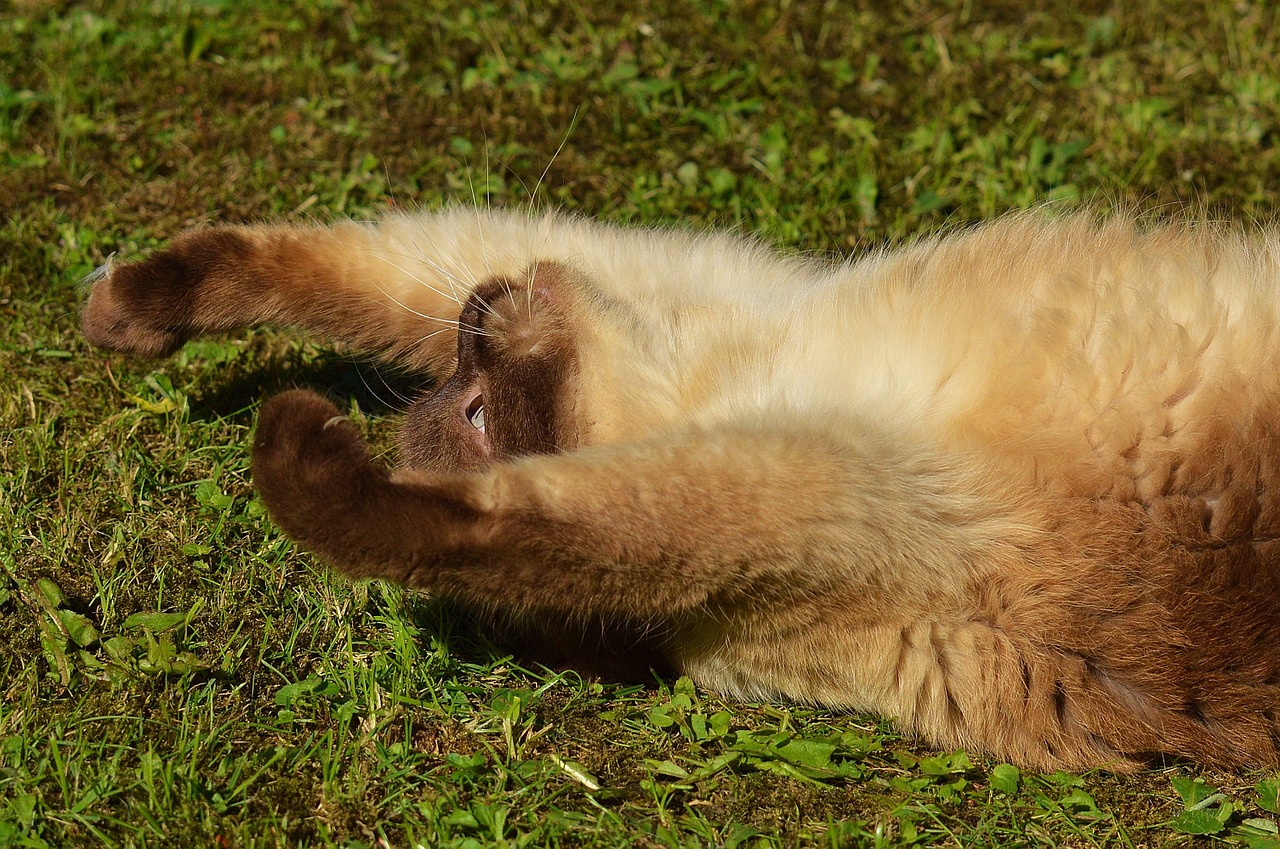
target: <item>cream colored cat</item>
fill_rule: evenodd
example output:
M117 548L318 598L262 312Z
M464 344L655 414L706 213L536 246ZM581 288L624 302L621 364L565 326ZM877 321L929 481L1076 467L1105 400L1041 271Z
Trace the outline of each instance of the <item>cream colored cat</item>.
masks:
M290 536L350 575L385 577L490 611L565 649L663 662L726 694L876 711L938 745L976 747L1034 768L1132 768L1164 753L1230 767L1280 764L1280 242L1202 227L1143 228L1128 219L1017 217L837 265L787 258L735 237L614 228L572 218L461 209L324 228L277 226L197 229L144 261L113 266L94 288L83 321L96 346L148 356L168 355L191 336L265 322L300 325L451 378L406 413L403 468L375 466L353 427L318 395L289 391L264 405L253 450L254 480L273 517Z

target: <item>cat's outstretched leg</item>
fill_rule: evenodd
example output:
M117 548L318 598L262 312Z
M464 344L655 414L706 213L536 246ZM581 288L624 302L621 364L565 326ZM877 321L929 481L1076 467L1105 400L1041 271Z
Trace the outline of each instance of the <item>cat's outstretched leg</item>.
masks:
M141 261L109 265L93 289L83 315L83 330L94 346L149 357L168 355L189 338L261 323L298 325L367 350L381 351L424 367L445 368L452 359L458 313L473 279L432 267L402 242L399 227L348 223L330 227L221 227L190 231L177 237L170 246Z
M1063 528L1043 533L1052 521L998 507L959 473L865 433L849 443L805 427L688 429L644 442L610 444L498 463L481 472L453 474L387 470L374 464L353 426L328 402L308 392L290 392L264 406L253 453L254 482L277 523L291 536L352 576L387 578L494 610L558 620L626 621L675 630L675 661L698 678L728 692L775 694L880 711L935 742L980 747L1042 768L1131 767L1161 751L1226 765L1274 765L1278 757L1271 685L1261 687L1198 668L1183 626L1191 612L1151 599L1139 564L1130 579L1112 560L1129 556L1125 547L1082 552L1061 530L1094 522L1089 506L1061 503Z
M680 303L741 299L761 290L773 292L814 275L815 267L801 260L783 258L755 244L731 236L616 228L554 213L533 216L496 210L456 209L388 216L375 223L344 223L331 226L227 226L187 231L161 250L140 261L117 263L102 269L83 314L83 329L89 341L100 348L151 357L168 355L189 338L261 323L297 325L362 349L383 352L410 365L437 371L447 370L454 361L458 315L472 290L489 279L514 278L540 261L556 261L584 272L608 295L639 303L658 291Z
M993 545L980 517L962 518L943 529L931 515L949 482L943 472L900 477L877 461L865 463L837 440L818 432L792 432L750 427L684 431L645 442L596 446L564 454L533 456L493 465L488 471L451 475L411 470L389 471L373 463L354 428L324 398L298 390L275 397L263 407L253 451L254 483L284 531L350 575L383 577L478 603L559 611L664 616L705 603L730 604L771 594L785 598L869 585L910 602L938 592L961 591L969 568Z

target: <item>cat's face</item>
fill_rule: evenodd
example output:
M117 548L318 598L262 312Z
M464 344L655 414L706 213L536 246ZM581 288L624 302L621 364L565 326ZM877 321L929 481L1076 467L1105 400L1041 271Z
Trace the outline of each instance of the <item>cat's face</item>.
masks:
M569 271L557 264L539 263L518 279L496 278L476 288L459 316L457 368L451 377L407 411L401 437L401 450L405 465L437 471L478 471L497 461L528 454L549 453L577 448L579 428L575 418L578 361L571 318Z

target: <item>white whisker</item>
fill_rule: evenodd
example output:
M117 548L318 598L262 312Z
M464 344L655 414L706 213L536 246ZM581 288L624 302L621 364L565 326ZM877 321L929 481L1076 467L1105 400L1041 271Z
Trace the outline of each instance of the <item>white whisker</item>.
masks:
M460 284L467 293L475 288L479 281L467 269L461 269L461 273L466 274L469 279L465 279L450 271L434 260L419 246L416 259L430 266L444 277L454 291L455 297L457 293L455 283ZM445 255L436 244L431 234L427 229L422 217L418 216L414 219L417 224L419 231L432 251L441 256ZM462 299L458 298L460 304Z
M533 294L535 278L535 272L532 265L529 270L525 288L528 316L529 323L532 323L534 319L534 299ZM514 295L512 297L514 302Z
M544 181L559 155L564 148L575 129L581 109L581 104L575 109L568 128L560 143L540 175L528 202L528 207L531 213L534 211L537 195Z
M459 330L465 330L483 335L488 335L479 329L463 324L458 320L447 319L440 316L426 314L412 308L400 301L384 289L378 285L379 291L390 301L407 312L424 320L437 322Z
M442 291L421 277L413 273L384 256L378 256L378 259L390 265L403 273L406 277L419 284L424 286L439 295L457 304L461 307L463 302L453 294L447 293ZM443 274L443 269L436 269L441 271Z
M468 171L468 181L470 185L473 201L472 207L476 218L477 230L481 244L481 255L485 264L486 272L490 277L494 276L494 271L489 258L489 251L485 238L486 228L480 217L480 205L476 203L475 188L470 171ZM489 169L489 143L486 130L485 135L485 160L486 182L486 208L490 208L488 190L490 176Z
M357 373L362 383L372 396L380 403L389 409L398 412L403 412L400 406L394 403L389 403L381 395L369 382L360 366L360 364L357 360L355 363ZM401 395L384 380L382 382L385 388L403 405L408 404L410 400Z
M442 333L449 332L449 328L442 328L428 333L421 337L416 341L415 346L420 345L425 342Z

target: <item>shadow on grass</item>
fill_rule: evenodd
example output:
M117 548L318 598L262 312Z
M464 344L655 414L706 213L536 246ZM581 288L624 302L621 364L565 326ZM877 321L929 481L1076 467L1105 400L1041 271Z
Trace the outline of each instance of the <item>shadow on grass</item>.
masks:
M618 622L614 616L571 617L560 611L536 611L518 617L498 611L484 611L448 600L423 597L412 602L411 613L416 625L462 660L487 666L508 655L532 671L540 666L555 671L572 670L586 677L614 683L656 684L655 674L669 677L670 665L663 656L663 636L641 623ZM225 368L195 385L189 397L189 413L192 420L221 420L252 426L258 405L270 396L289 389L307 388L326 396L343 409L353 401L362 413L373 418L398 414L433 387L435 381L423 373L372 359L339 352L293 349L280 354L232 359Z
M190 397L190 416L196 420L224 419L249 425L256 415L256 406L271 396L290 389L309 389L326 396L341 408L346 408L353 400L363 414L374 418L401 413L415 400L428 392L435 384L432 378L422 373L373 359L332 352L305 358L298 351L264 361L254 359L251 363L232 363L233 374L228 378L224 375L209 385L207 391L198 390Z
M461 603L441 598L423 598L411 602L408 612L417 627L446 647L450 654L466 662L490 665L497 659L511 657L527 669L536 670L539 666L555 672L573 670L585 678L611 683L655 685L659 678L674 679L674 673L663 655L660 637L601 617L580 621L567 620L562 613L531 614L521 618L480 612Z

